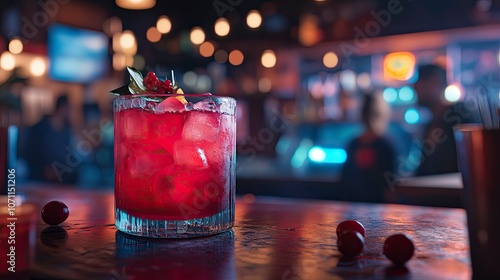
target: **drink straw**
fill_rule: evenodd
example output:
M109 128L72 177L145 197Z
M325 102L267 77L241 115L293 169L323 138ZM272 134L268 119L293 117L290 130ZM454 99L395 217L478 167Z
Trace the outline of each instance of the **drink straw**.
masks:
M173 87L177 86L176 85L175 77L174 72L175 71L171 70L172 84Z

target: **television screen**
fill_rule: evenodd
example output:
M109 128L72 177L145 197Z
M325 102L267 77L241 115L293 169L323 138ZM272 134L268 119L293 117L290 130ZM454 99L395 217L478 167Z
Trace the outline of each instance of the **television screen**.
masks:
M48 35L48 52L50 61L49 76L55 80L69 82L88 83L103 76L107 72L108 64L107 52L108 50L108 39L103 33L61 25L54 25L49 28Z

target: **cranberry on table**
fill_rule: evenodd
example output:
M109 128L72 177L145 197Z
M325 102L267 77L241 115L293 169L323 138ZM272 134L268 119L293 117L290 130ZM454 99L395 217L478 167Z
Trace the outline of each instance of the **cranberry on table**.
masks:
M41 211L41 214L43 221L49 225L57 225L63 222L68 218L69 214L69 209L63 202L57 201L51 201L44 206Z
M353 230L359 232L364 238L365 236L365 229L363 225L359 222L355 220L347 220L345 221L344 221L339 224L338 225L336 230L337 236L340 236L340 234L347 230Z
M337 240L338 250L344 255L348 257L354 257L358 256L362 253L364 246L364 239L362 235L358 231L352 230L344 230L340 235Z
M386 240L384 244L383 251L384 255L390 260L397 266L403 266L407 261L411 259L414 253L414 244L406 235L402 234L394 234L396 235L389 236Z

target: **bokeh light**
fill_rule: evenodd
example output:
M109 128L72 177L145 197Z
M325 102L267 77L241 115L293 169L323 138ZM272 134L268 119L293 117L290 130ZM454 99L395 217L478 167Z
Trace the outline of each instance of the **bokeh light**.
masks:
M260 92L266 93L271 91L272 87L272 81L267 77L263 77L259 79L258 84L258 88Z
M23 44L20 39L15 38L17 39L12 39L9 43L8 47L9 51L13 54L18 54L22 52L23 48Z
M190 87L194 87L196 84L197 79L197 75L195 72L191 71L188 71L184 73L183 78L183 82L186 86Z
M113 53L112 61L113 69L118 70L116 71L124 70L126 66L126 59L124 54L119 53L115 53L114 55Z
M196 89L200 92L206 92L210 90L212 83L210 77L207 75L199 75L196 81Z
M244 60L244 56L242 52L238 50L234 50L230 52L229 57L229 61L232 65L237 66L241 64L242 64L243 60Z
M150 27L147 31L146 36L149 41L154 43L160 41L161 37L161 34L156 27L152 26L154 27Z
M344 149L336 148L327 148L319 146L313 146L308 153L308 157L311 161L319 163L342 164L347 160L347 154Z
M112 17L108 19L103 23L103 30L107 35L111 37L112 36L116 33L118 33L122 31L122 22L120 18L116 17Z
M127 30L123 32L120 37L120 44L123 49L127 49L132 48L135 44L135 37L133 33L131 31Z
M222 37L228 35L230 31L230 26L228 20L224 18L220 18L215 22L214 29L214 30L217 35Z
M210 42L206 41L207 42L202 43L199 48L199 52L201 56L205 57L209 57L213 55L215 50L215 49L214 45Z
M383 97L386 102L391 103L396 101L398 97L398 93L397 93L396 89L390 87L383 89Z
M121 52L122 50L121 42L121 37L122 33L120 32L113 34L112 39L112 48L114 52Z
M314 147L310 149L308 153L308 157L313 161L318 162L322 162L325 160L326 156L326 152L322 149L318 147Z
M42 76L46 71L46 62L41 58L34 58L30 64L30 71L33 76Z
M456 85L448 85L450 86L446 87L445 92L444 91L445 98L448 102L452 102L453 103L459 101L461 97L461 92L460 88Z
M339 81L343 89L352 91L353 90L356 88L356 73L352 70L343 70L345 71L341 71L339 75Z
M366 90L371 88L371 78L370 73L364 72L362 73L360 73L357 77L357 84L359 88Z
M202 44L205 40L205 34L202 28L200 27L194 27L191 31L190 36L190 40L193 44L198 45Z
M269 50L265 50L262 55L261 60L262 65L267 68L271 68L275 66L277 61L275 53L272 50L268 49Z
M223 50L217 50L215 53L214 57L215 61L219 63L223 63L227 62L228 58L228 54L227 51Z
M246 22L249 27L254 29L260 27L260 26L262 23L262 17L258 10L250 10L248 14L246 20Z
M337 55L333 52L327 52L323 57L323 64L328 68L333 68L338 65L338 60L339 60Z
M414 91L411 87L407 86L404 86L399 89L399 98L400 100L406 102L411 101L414 99L415 93L414 95Z
M420 115L418 111L416 109L410 108L405 113L404 117L405 121L409 124L414 124L418 123L419 119L420 119Z
M4 70L9 71L15 68L16 64L16 62L14 56L10 53L6 51L2 53L2 54L0 57L0 67Z
M133 66L134 62L134 57L131 55L125 55L125 62L126 66Z
M157 21L156 26L157 29L160 33L165 34L169 33L171 31L172 25L170 19L166 16L160 16Z
M319 18L315 15L311 14L306 14L301 16L298 30L298 39L301 44L305 46L312 46L321 41L322 37L322 33L319 27L320 22Z
M135 57L134 55L133 66L133 67L139 70L143 70L145 66L145 58L141 55L136 55Z

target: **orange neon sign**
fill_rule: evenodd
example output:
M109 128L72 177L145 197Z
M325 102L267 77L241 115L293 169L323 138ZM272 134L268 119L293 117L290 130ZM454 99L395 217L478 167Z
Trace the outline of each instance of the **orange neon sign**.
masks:
M415 62L416 62L415 57L412 53L408 52L394 52L396 53L391 53L385 56L383 60L383 68L384 80L388 81L393 80L405 81L409 79L413 76L414 72Z

